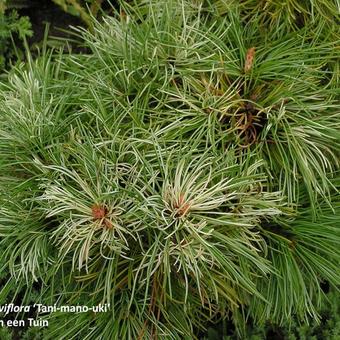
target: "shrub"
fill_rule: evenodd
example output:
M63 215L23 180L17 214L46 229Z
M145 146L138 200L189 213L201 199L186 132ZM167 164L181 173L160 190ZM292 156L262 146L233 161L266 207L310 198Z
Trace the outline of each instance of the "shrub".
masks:
M317 319L324 296L320 283L326 280L335 288L340 278L338 169L339 143L339 115L337 111L337 86L335 42L333 34L325 40L314 34L308 25L296 31L260 33L255 30L262 16L245 23L238 6L231 7L225 15L218 14L210 5L202 6L196 1L169 1L128 7L114 17L106 17L90 32L79 30L91 54L67 55L46 51L38 59L15 67L0 91L1 206L0 211L1 259L11 275L11 284L38 284L40 291L36 301L46 304L110 304L110 312L93 314L54 313L46 316L50 323L45 338L58 337L63 326L62 338L99 338L108 339L191 338L213 318L231 316L239 335L245 334L245 321L250 317L258 323L289 324L292 314L299 320Z

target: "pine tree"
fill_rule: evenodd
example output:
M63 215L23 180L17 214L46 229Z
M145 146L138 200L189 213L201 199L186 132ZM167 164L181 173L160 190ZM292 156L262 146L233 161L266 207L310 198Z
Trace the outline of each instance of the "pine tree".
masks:
M39 286L37 303L65 305L110 305L109 313L53 314L42 316L50 321L43 339L74 339L172 339L193 338L214 318L232 318L241 337L249 317L261 325L269 322L288 325L293 314L300 321L317 320L324 295L320 285L325 280L336 289L340 281L340 240L339 159L340 143L338 101L339 88L338 35L332 15L337 5L331 1L297 3L284 13L266 7L261 11L257 2L211 2L170 0L122 4L118 14L94 22L93 31L77 30L88 50L86 54L68 54L44 48L38 58L15 67L0 88L0 191L1 270L8 276L8 286ZM5 285L0 296L6 296Z

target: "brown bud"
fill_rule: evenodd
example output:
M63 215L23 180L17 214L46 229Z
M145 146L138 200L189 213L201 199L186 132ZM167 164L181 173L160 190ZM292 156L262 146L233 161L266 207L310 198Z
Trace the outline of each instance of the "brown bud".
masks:
M255 56L255 47L252 47L247 50L245 62L244 68L244 72L246 73L250 71L253 65Z
M96 204L97 205L93 205L91 209L92 209L92 214L93 218L97 220L97 219L101 219L105 217L107 213L107 209L103 206L98 205Z

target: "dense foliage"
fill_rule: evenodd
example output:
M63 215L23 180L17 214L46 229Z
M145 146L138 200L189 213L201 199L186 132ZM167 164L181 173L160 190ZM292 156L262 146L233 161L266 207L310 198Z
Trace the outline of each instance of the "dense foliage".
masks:
M117 14L94 23L92 31L78 30L90 53L69 55L43 49L40 57L15 67L0 88L0 201L1 271L7 282L0 294L4 298L20 296L22 303L31 303L31 294L21 292L34 284L34 302L46 304L110 304L110 313L54 314L41 316L50 320L44 339L55 338L109 339L192 338L212 319L230 317L239 336L246 334L246 322L250 319L260 326L269 322L288 327L294 315L296 322L318 321L325 296L320 284L326 281L336 290L340 280L340 237L339 162L340 140L338 101L339 90L338 31L320 7L306 7L305 23L293 25L294 15L268 19L253 1L239 2L163 1L141 1L131 6L124 3ZM314 13L309 21L308 10Z
M16 10L9 8L7 8L6 3L0 3L0 73L6 68L8 68L11 62L18 59L23 56L22 50L18 46L18 42L23 42L28 37L32 36L31 24L28 17L24 16L20 16Z

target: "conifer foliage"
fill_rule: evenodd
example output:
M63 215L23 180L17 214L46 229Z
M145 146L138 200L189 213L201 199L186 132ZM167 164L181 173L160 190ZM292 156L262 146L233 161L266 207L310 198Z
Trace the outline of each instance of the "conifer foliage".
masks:
M134 4L121 4L120 12L95 23L91 31L77 30L88 50L87 54L67 54L43 49L40 56L14 68L0 87L0 198L1 274L9 280L0 293L1 300L6 300L9 287L39 287L35 303L94 306L106 303L110 305L109 313L56 314L38 316L50 320L44 339L59 337L65 339L172 339L195 338L209 321L217 317L233 319L240 335L249 317L260 324L268 321L283 325L289 324L292 314L302 321L319 318L318 310L324 298L321 283L326 281L336 289L340 281L340 239L339 160L340 142L338 34L327 9L339 9L333 1L321 1L311 7L303 2L283 16L275 16L276 11L260 11L256 1L241 2L172 1L140 1ZM21 302L30 301L27 293Z

